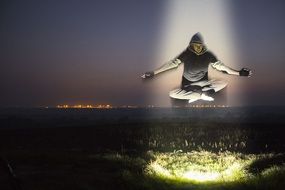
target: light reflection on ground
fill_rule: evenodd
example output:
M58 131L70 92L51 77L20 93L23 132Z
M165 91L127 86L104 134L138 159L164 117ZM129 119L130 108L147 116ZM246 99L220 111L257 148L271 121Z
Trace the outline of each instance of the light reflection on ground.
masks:
M270 158L274 156L273 154L261 154L257 155L253 154L247 154L227 152L214 153L206 151L193 151L184 153L183 152L169 153L151 153L153 158L152 162L149 163L146 170L147 175L164 179L186 182L194 182L198 183L211 182L232 182L236 181L247 180L255 178L255 174L249 172L249 168L251 167L252 163L262 159L266 159ZM284 167L284 165L279 167L273 166L267 167L263 172L257 175L264 175L269 172L265 172L277 168Z

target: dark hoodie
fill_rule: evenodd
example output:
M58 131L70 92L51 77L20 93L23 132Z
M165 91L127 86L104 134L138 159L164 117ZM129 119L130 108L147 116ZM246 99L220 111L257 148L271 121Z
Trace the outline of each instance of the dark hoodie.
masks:
M184 64L183 80L185 83L185 78L187 82L188 81L193 82L201 80L207 79L208 73L208 67L210 63L213 63L217 61L217 59L211 52L207 51L207 49L204 43L202 36L198 33L196 33L192 38L187 49L178 56L177 58L181 60ZM203 49L201 53L197 54L191 47L191 43L199 43L204 45Z

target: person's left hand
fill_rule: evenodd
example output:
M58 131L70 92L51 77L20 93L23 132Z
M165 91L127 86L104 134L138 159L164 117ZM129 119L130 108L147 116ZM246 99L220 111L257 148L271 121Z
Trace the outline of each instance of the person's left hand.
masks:
M250 77L252 75L252 71L250 69L246 68L242 68L239 72L240 77L241 76L245 76Z

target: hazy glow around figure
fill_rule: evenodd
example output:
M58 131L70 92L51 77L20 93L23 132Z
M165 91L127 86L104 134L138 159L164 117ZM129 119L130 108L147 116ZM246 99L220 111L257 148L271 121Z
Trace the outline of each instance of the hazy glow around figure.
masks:
M213 52L217 57L220 60L227 65L235 69L240 69L237 58L235 46L235 40L233 30L232 32L233 26L229 6L229 2L225 0L212 1L208 0L196 1L183 0L179 1L167 1L167 8L164 17L164 22L161 30L162 32L157 49L157 54L158 56L152 69L157 68L164 63L172 59L181 53L188 45L191 38L195 33L200 32L204 38L206 44L209 50ZM183 65L181 65L180 68L173 72L163 73L160 75L168 75L159 77L159 79L154 82L155 97L153 101L158 105L170 105L168 94L169 91L179 86L181 81ZM227 91L229 95L229 102L225 102L225 104L234 105L239 105L240 98L234 96L234 88L237 88L238 82L235 82L236 76L226 76L216 72L210 68L209 77L221 78L225 78L230 84Z

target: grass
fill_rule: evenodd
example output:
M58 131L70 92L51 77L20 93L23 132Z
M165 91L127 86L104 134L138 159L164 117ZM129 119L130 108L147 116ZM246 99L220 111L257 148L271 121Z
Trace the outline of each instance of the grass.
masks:
M7 158L20 181L23 189L36 190L105 189L143 190L186 189L248 190L257 189L283 190L285 186L285 173L284 118L280 109L255 109L249 113L246 108L239 112L229 108L223 110L217 109L185 110L175 109L170 111L178 114L169 114L169 110L151 118L145 118L146 111L134 114L133 110L127 113L121 109L119 115L112 113L74 112L39 114L38 110L32 114L24 112L20 115L16 113L1 115L1 124L6 127L0 129L0 156ZM2 185L1 174L8 174L0 169L0 190ZM157 114L163 110L152 109Z
M75 152L63 151L57 152L45 151L37 153L33 152L13 152L10 156L11 164L22 183L23 189L40 189L44 190L51 189L111 189L138 190L142 189L153 190L185 189L232 190L248 190L257 189L264 190L268 189L283 190L285 186L285 164L284 154L276 154L272 153L260 154L250 154L231 152L213 152L201 150L201 151L180 152L182 151L168 152L149 151L139 154L132 154L113 152L98 153L92 152Z
M275 160L276 157L280 157L280 155L270 154L261 154L257 155L253 154L247 154L228 152L224 152L214 153L206 151L202 151L162 153L149 151L143 158L139 157L131 158L128 156L109 155L108 159L120 161L129 168L122 171L122 179L127 185L126 189L225 189L229 190L252 189L284 189L285 169L284 160L277 165L273 162L267 162L267 160ZM252 167L257 167L255 163L263 162L262 167L259 163L260 170L252 172ZM133 165L136 167L129 167Z

